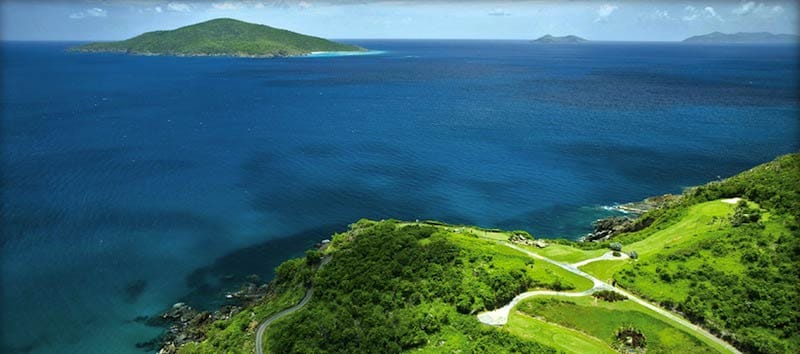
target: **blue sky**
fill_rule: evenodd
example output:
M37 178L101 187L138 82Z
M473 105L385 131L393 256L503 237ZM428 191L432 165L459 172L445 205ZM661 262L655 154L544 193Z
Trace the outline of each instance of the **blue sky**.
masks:
M656 0L624 1L492 1L470 0L455 1L435 0L316 0L212 1L104 0L46 1L0 0L0 38L7 40L112 40L128 38L147 31L174 28L214 18L229 17L329 38L462 38L485 39L531 39L546 34L560 35L573 34L594 40L668 41L711 32L767 31L778 33L798 33L798 4L794 1L674 1Z

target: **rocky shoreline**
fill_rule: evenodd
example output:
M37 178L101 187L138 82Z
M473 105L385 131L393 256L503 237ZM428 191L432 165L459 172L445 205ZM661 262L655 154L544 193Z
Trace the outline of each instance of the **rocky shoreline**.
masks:
M624 216L617 216L606 218L596 220L593 224L594 230L579 240L581 242L599 242L606 241L621 233L638 231L650 225L653 220L649 219L641 219L641 216L650 211L664 207L680 201L681 197L680 195L665 194L665 195L650 197L638 202L631 202L611 207L611 209L624 213Z
M216 321L229 319L254 302L263 299L272 293L272 283L258 285L248 281L237 291L225 296L235 302L224 305L212 312L206 311L199 311L182 302L175 303L170 309L154 317L144 316L137 317L133 320L149 326L166 328L165 332L161 335L148 341L137 343L137 348L149 351L157 351L161 354L174 354L183 345L190 342L199 342L205 339L205 334L209 325Z
M254 303L274 294L273 283L258 284L259 280L257 276L251 276L250 281L242 285L238 291L227 294L226 298L232 300L235 304L227 304L212 312L204 311L199 311L182 302L175 303L171 308L157 316L153 317L143 316L133 320L147 325L167 328L164 334L149 341L137 343L137 348L152 351L158 350L158 354L175 354L180 347L189 342L199 342L205 339L205 335L209 325L216 321L229 319ZM638 231L648 226L653 220L640 219L642 215L650 211L678 202L682 196L668 194L652 197L639 201L613 206L612 209L622 212L625 216L618 216L596 220L593 224L595 230L578 240L582 242L599 242L606 241L621 233ZM548 243L542 240L533 240L523 235L512 235L511 242L522 243L542 248L547 247ZM326 247L326 240L316 245L317 248Z
M133 320L149 326L166 328L165 332L161 335L148 341L137 343L137 348L152 352L156 351L160 354L176 354L181 346L191 342L202 342L205 338L210 325L217 321L229 320L243 310L264 299L276 295L273 281L262 283L258 275L253 274L247 277L249 281L243 284L237 291L226 294L225 298L233 303L223 305L213 312L196 310L186 303L180 302L176 303L166 311L154 317L142 316ZM328 246L330 241L326 239L314 245L314 249L322 250Z

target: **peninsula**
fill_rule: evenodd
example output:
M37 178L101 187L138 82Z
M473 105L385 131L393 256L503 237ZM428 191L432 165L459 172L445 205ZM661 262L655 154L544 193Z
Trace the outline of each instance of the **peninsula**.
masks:
M172 30L148 32L126 40L113 42L95 42L69 49L76 52L109 52L146 55L205 56L268 57L277 57L300 56L318 52L346 52L365 51L365 49L357 46L339 43L324 39L258 24L254 24L227 18L220 18Z
M713 32L708 34L694 36L684 39L683 42L688 43L709 43L732 44L768 44L791 43L800 43L800 36L788 34L775 34L768 32L741 32L729 34L718 32Z
M536 239L526 231L505 231L431 221L360 220L299 258L286 261L277 268L275 279L268 285L248 284L233 296L250 302L211 313L195 311L180 302L160 318L173 319L169 333L162 341L161 354L238 352L275 353L318 352L387 352L590 353L690 352L695 353L784 353L800 351L797 304L800 299L796 266L800 260L797 238L800 188L795 176L800 167L800 153L786 155L732 177L687 189L682 195L647 199L649 209L607 238L584 242Z
M548 43L546 44L555 43L583 43L588 42L588 40L574 35L560 36L553 36L548 34L539 38L531 41L534 43Z

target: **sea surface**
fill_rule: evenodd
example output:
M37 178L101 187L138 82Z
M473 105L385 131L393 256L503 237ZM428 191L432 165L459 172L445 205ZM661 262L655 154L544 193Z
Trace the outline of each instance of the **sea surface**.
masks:
M590 230L592 220L610 213L602 207L671 192L733 174L799 148L798 49L791 46L713 46L654 43L600 43L580 45L537 45L522 41L350 41L384 53L373 55L266 59L138 56L65 53L75 43L3 42L0 137L2 201L0 332L3 353L142 353L134 344L151 339L162 331L133 319L156 314L180 300L203 309L223 304L225 294L253 273L268 281L275 266L360 218L432 219L491 227L528 230L536 236L577 238Z

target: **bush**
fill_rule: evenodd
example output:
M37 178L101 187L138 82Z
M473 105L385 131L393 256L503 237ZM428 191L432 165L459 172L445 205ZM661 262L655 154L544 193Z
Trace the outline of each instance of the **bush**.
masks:
M642 330L634 327L630 323L617 329L614 335L615 346L622 352L643 352L647 345L647 340Z
M638 257L639 257L637 252L636 251L632 251L629 253L629 257L632 259L638 259Z
M625 300L627 299L627 297L617 292L608 290L602 290L592 294L593 297L609 302L613 302Z
M305 252L306 258L306 263L309 265L315 265L320 263L322 257L321 252L320 252L316 250L308 250Z
M612 242L614 243L609 244L609 248L613 251L622 251L622 249L623 245L621 243L617 242Z
M613 251L612 254L615 257L620 257L621 255L621 253L617 251Z

